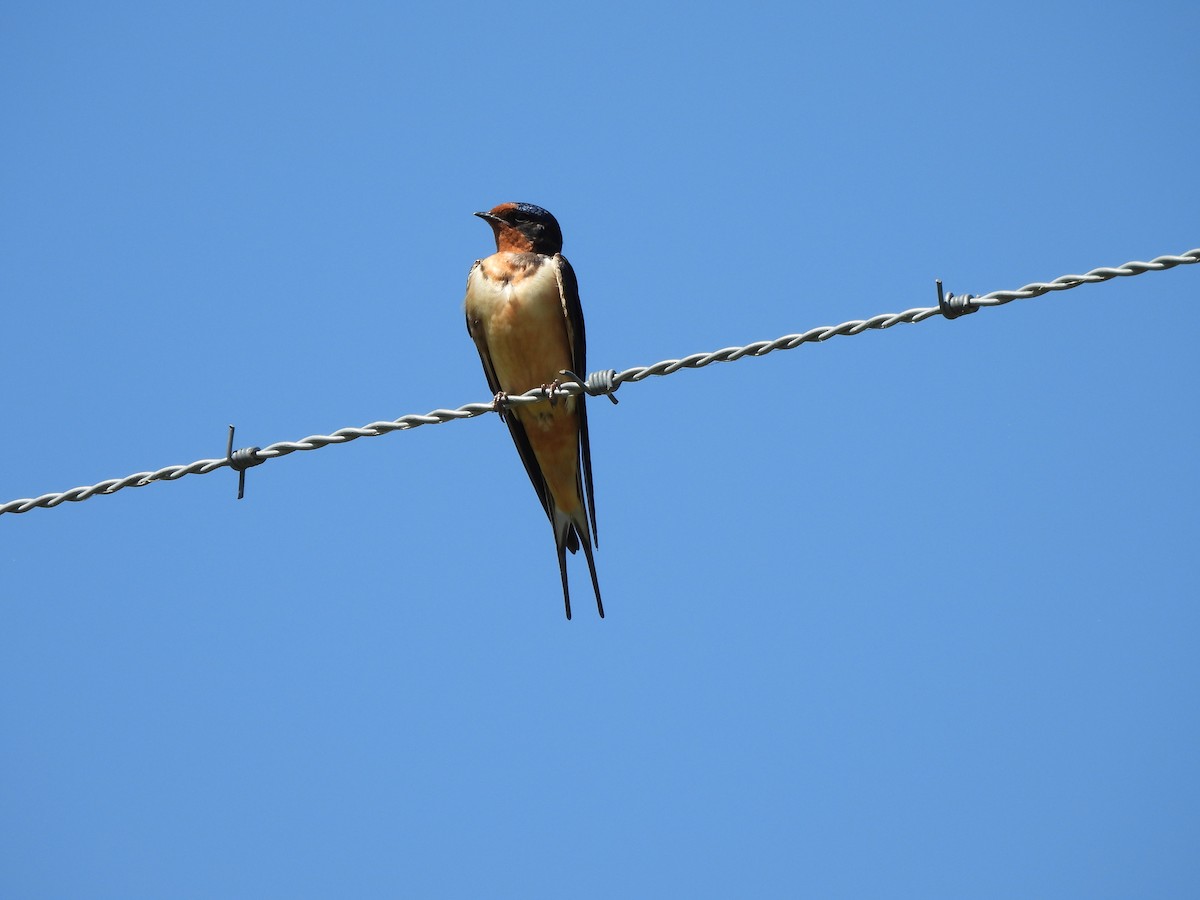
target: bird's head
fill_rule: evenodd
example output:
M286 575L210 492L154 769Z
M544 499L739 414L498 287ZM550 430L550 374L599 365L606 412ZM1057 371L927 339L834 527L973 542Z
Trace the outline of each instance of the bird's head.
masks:
M563 240L560 227L553 215L544 209L533 204L508 202L500 204L489 211L474 213L490 224L495 234L498 252L534 253L553 255L561 252Z

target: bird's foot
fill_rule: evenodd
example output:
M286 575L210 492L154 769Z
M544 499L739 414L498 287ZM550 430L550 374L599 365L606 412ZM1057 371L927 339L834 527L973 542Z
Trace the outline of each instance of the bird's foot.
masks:
M497 413L501 419L505 419L508 411L507 405L509 396L507 392L503 391L499 391L494 395L493 402L493 408Z
M549 402L552 407L558 402L558 398L556 392L562 387L562 383L559 379L555 379L552 383L541 385L541 388L547 393Z

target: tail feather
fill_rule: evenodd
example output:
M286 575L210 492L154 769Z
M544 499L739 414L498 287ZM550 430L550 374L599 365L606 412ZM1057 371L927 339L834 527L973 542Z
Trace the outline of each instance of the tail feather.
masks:
M565 610L567 621L572 618L565 553L565 544L559 543L557 547L557 556L562 580L562 584L564 596Z
M599 614L600 618L604 618L604 612L594 559L592 545L589 540L584 540L582 544L589 568L591 579L595 594Z
M588 565L600 617L604 618L604 613L593 552L593 545L587 519L581 515L578 519L571 516L560 508L554 506L552 519L555 529L556 546L563 588L567 619L571 618L570 602L566 564L566 550L574 553L582 546Z

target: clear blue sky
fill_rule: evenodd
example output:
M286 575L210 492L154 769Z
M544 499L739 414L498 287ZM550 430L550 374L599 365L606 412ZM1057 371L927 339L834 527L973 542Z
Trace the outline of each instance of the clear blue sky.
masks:
M620 405L591 404L605 621L589 607L583 558L571 559L578 614L565 622L550 531L503 426L491 416L289 456L250 471L242 503L229 470L0 519L0 893L9 898L362 897L1194 897L1200 894L1200 634L1196 392L1200 265L1153 274L623 387ZM593 368L623 368L932 303L934 279L975 294L1200 246L1195 9L1189 4L831 5L408 5L40 3L0 13L0 306L5 364L0 502L222 454L230 421L242 445L271 443L489 397L460 309L468 267L493 246L475 211L512 199L554 211L581 284Z

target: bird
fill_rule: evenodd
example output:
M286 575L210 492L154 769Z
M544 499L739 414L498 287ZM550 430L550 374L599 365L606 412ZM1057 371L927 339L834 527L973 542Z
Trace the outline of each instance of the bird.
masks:
M553 391L564 372L586 373L585 329L576 276L562 252L563 236L558 222L549 211L529 203L504 202L485 212L474 213L492 226L497 252L474 263L468 277L464 306L468 332L477 348L487 382L553 530L567 619L572 619L565 553L584 550L600 618L605 617L593 552L598 545L585 394L503 409L502 397L542 387Z

